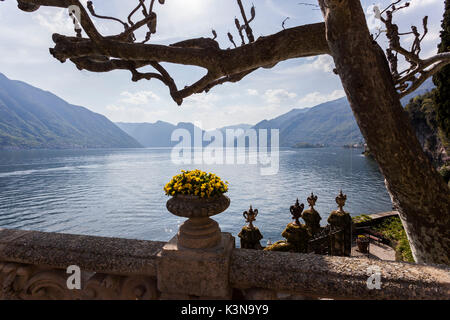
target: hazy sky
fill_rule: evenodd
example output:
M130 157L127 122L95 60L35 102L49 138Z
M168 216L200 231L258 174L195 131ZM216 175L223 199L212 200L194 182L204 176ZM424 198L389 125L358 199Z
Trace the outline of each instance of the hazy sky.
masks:
M49 55L48 48L53 47L52 33L74 35L73 25L65 9L43 7L32 14L20 11L15 0L0 1L0 72L12 79L24 81L35 86L52 92L72 104L84 106L95 112L101 113L113 121L134 122L153 122L160 120L176 123L182 121L200 121L203 128L207 129L240 123L254 124L264 119L269 119L295 108L304 108L341 97L344 93L338 76L332 72L333 62L329 56L298 59L282 62L273 68L258 70L237 83L218 86L206 94L197 94L185 99L181 107L177 106L168 93L168 89L157 80L133 82L129 71L115 71L107 73L95 73L77 70L71 62L61 63ZM217 31L221 49L231 46L226 34L231 31L237 44L239 38L234 25L234 18L238 17L242 21L236 2L231 0L166 0L166 4L161 6L156 2L156 12L158 16L157 32L149 43L168 44L185 39L199 37L210 37L212 28ZM286 17L290 17L285 26L289 27L323 21L322 13L312 7L297 4L303 2L315 4L315 0L255 0L256 18L252 24L255 36L268 35L282 30L281 23ZM429 34L423 42L423 58L433 54L439 41L440 25L444 8L444 0L412 0L410 7L395 14L395 20L399 25L402 32L408 32L412 24L417 25L422 33L422 17L429 15ZM127 0L93 0L94 5L98 14L112 15L125 19L137 1ZM196 81L205 73L204 69L177 65L165 65L179 88ZM121 32L120 23L96 21L99 31L106 35ZM372 1L362 0L365 12L370 13L372 5L377 4L383 9L390 1ZM376 26L375 20L368 14L368 24L373 31ZM249 13L252 1L242 0ZM379 43L384 46L386 38L380 37Z

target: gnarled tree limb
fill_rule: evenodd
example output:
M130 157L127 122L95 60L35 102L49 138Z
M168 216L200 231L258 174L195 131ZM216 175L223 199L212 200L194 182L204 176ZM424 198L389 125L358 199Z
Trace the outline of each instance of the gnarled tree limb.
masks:
M428 16L423 17L423 34L420 34L416 26L412 26L410 32L400 33L397 25L393 21L393 17L394 13L402 9L409 7L410 1L402 2L402 0L396 0L380 13L377 6L375 9L376 17L382 21L386 28L386 35L389 41L389 47L387 50L387 56L390 63L392 76L400 97L404 97L418 88L425 80L433 75L446 65L450 63L450 53L444 53L437 54L427 59L421 59L419 55L421 51L421 43L428 32ZM410 34L414 34L414 40L410 50L405 49L400 42L400 36ZM401 72L397 71L398 63L397 54L401 54L410 65L409 67Z
M206 92L216 85L228 82L236 82L260 67L269 68L284 60L301 57L313 56L330 53L325 37L325 28L323 23L305 25L283 30L275 34L254 40L252 31L249 25L254 17L254 8L252 7L252 18L248 20L243 11L242 2L238 1L244 20L244 27L250 42L233 49L221 49L215 39L205 38L189 39L169 45L161 45L140 43L134 42L134 32L141 27L151 23L153 11L153 0L147 12L144 2L139 0L139 4L128 17L129 25L121 20L115 19L123 24L125 29L122 33L111 36L102 36L96 28L90 17L89 12L105 19L112 19L101 16L94 11L92 5L86 10L79 0L20 0L19 5L35 10L41 6L48 6L65 8L71 5L75 5L80 7L81 18L79 22L88 38L73 37L57 34L52 35L55 47L50 49L50 53L57 59L62 62L69 60L79 68L95 72L105 72L120 69L130 70L134 80L157 78L167 85L171 96L176 103L181 105L184 98L196 93ZM163 62L202 67L207 70L206 75L194 83L182 89L177 89L169 74L159 65L157 72L153 73L140 73L137 69L149 65ZM139 8L143 9L144 18L136 22L129 21Z

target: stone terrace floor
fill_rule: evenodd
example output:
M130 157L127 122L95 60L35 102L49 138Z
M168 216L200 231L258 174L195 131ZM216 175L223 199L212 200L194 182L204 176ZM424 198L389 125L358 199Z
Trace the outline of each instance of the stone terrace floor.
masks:
M395 261L395 250L392 248L382 243L370 242L369 254L365 254L360 252L355 243L352 247L351 256L358 257L367 257L371 259L383 260L390 261Z

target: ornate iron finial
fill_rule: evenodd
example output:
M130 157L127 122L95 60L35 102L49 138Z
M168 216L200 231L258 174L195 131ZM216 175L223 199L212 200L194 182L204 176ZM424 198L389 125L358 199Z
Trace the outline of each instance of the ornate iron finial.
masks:
M307 201L311 209L314 209L314 206L318 198L316 194L315 196L312 192L310 196L310 197L307 198Z
M339 194L335 199L339 209L337 210L340 212L344 212L343 208L345 205L346 199L347 199L346 195L342 193L342 191L341 189Z
M244 217L249 224L248 227L252 229L254 228L253 223L253 221L255 221L258 214L258 209L255 209L253 210L251 205L250 204L250 208L248 211L244 211L243 214Z
M299 225L300 225L300 223L298 219L300 218L304 208L304 204L303 203L299 204L298 197L294 206L293 204L290 208L290 211L292 215L292 219L295 219L294 224Z

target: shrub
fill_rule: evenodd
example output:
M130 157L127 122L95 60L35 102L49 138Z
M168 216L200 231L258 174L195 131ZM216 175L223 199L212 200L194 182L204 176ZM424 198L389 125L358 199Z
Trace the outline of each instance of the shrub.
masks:
M447 184L448 182L449 184L450 176L450 166L445 166L441 168L439 172L442 176Z
M366 222L372 220L372 219L369 215L365 214L361 214L361 215L353 217L352 218L353 223L357 223Z
M385 237L392 241L395 245L396 255L401 261L414 262L414 260L407 236L399 217L391 217L386 219L378 226L373 229L379 232Z

